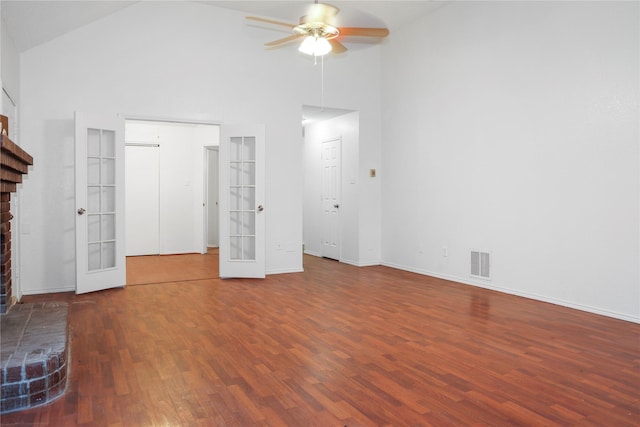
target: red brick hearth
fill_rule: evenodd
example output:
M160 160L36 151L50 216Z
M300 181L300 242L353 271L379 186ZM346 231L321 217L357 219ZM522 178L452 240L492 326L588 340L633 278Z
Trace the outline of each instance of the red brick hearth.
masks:
M1 365L1 385L0 414L28 408L48 402L63 394L66 388L68 359L67 320L67 303L50 303L16 304L10 311L0 319L2 330L0 355Z

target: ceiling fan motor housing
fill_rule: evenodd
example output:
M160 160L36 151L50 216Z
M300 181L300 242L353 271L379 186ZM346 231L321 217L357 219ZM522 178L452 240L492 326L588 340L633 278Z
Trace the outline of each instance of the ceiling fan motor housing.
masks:
M294 32L305 35L309 35L329 39L336 38L339 34L339 30L336 25L335 18L340 9L337 8L328 4L316 3L309 6L308 13L300 18L300 24L293 28Z

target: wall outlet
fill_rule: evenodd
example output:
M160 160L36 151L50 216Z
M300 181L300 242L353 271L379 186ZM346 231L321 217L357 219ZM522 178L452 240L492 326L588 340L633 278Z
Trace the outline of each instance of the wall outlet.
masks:
M444 257L448 257L448 248L447 246L443 246L442 249L442 256Z

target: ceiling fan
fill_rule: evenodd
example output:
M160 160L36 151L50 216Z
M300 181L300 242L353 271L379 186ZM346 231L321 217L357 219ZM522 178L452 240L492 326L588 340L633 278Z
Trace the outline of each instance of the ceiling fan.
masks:
M272 47L285 44L300 39L304 39L298 50L304 53L315 56L323 56L330 52L337 53L342 53L348 50L339 40L349 36L366 37L386 37L389 33L388 28L344 27L338 27L335 18L340 9L328 4L320 3L316 0L309 8L306 15L301 17L299 24L291 24L253 16L247 16L246 19L287 27L294 33L290 36L266 43L265 46Z

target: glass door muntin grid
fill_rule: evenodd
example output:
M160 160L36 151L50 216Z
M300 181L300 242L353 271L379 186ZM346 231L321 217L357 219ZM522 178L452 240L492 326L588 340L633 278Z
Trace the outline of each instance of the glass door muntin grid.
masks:
M110 130L87 128L87 211L88 259L87 266L89 272L96 272L116 268L116 218L115 209L116 194L115 169L116 161L115 132Z
M256 261L256 211L255 206L256 200L256 137L230 137L230 151L229 164L230 168L229 203L229 261Z

